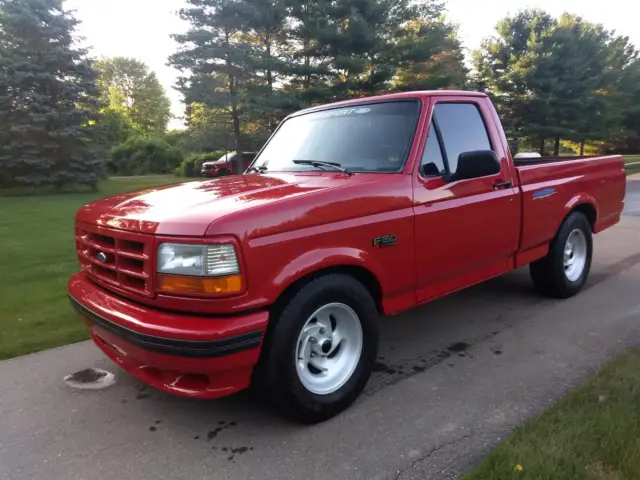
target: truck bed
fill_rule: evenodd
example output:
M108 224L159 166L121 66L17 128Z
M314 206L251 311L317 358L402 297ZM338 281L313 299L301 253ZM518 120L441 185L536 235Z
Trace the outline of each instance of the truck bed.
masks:
M526 159L516 162L516 169L522 193L522 233L519 252L525 252L543 246L547 246L559 228L559 224L571 210L579 206L589 218L595 234L618 222L624 205L626 182L623 157L617 155L600 157L561 157Z
M595 156L591 156L584 155L580 156L547 156L527 158L514 158L514 163L517 167L524 166L543 164L564 162L576 160L592 159L597 158L605 158L607 157Z

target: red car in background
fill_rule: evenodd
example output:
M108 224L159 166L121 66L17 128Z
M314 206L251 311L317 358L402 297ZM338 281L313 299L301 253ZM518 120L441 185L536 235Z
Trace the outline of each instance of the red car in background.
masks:
M237 173L237 168L238 156L236 152L229 152L215 161L207 162L203 163L201 169L201 175L207 177L216 177L225 176ZM256 156L256 152L244 152L241 156L241 170L244 171L250 164Z

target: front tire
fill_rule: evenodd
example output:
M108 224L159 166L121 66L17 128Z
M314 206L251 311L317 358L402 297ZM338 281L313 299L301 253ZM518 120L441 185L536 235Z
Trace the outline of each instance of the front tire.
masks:
M352 277L341 274L330 274L318 278L305 285L290 298L273 320L275 324L265 343L262 360L257 370L257 381L271 402L281 414L295 421L305 423L316 423L329 419L349 407L361 393L369 379L377 356L378 344L378 310L370 293L362 284Z
M568 298L575 295L581 291L587 281L591 266L593 249L593 243L591 226L585 215L579 212L574 212L566 218L552 242L547 256L530 264L531 277L537 290L544 295L555 298Z

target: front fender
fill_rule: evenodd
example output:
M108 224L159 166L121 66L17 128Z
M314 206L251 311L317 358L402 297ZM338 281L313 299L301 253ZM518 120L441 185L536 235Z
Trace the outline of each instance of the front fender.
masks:
M274 287L278 290L280 294L288 287L298 280L313 273L324 269L342 266L354 266L362 268L370 272L377 279L383 290L384 296L384 284L382 280L385 276L383 267L371 254L364 250L351 247L328 247L324 248L319 248L305 252L296 257L282 268L277 274L274 279Z

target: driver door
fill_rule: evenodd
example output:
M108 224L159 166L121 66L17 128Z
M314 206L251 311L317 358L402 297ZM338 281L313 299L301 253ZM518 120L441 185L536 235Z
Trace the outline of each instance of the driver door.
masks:
M481 281L509 270L517 248L520 225L519 204L512 171L498 130L492 120L492 112L481 97L438 97L432 100L431 119L418 173L414 178L414 205L416 232L417 300L423 302ZM500 160L501 170L498 174L449 182L447 176L456 172L458 157L461 153L479 150L493 150Z

